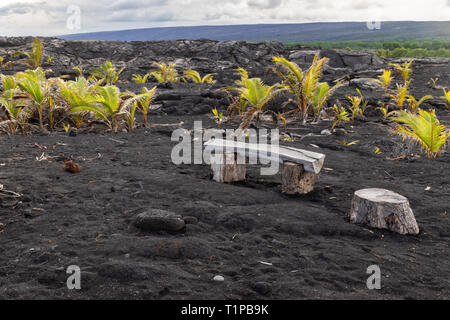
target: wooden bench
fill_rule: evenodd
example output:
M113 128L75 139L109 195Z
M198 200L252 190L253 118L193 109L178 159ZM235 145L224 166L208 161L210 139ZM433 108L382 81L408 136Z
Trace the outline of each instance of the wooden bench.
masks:
M252 156L255 159L281 163L282 167L282 192L288 194L306 194L313 191L317 173L319 174L323 166L325 155L319 153L283 146L279 146L275 152L271 145L263 144L255 144L238 141L219 139L213 139L208 141L204 144L206 148L215 150L215 161L211 161L211 166L213 173L213 179L218 182L233 182L245 180L246 170L246 165L237 161L238 156L247 158Z

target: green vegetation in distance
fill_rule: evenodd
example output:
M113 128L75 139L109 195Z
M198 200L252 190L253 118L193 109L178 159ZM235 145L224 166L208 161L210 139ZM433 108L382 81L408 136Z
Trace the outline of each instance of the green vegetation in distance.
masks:
M417 39L419 40L397 41L324 41L302 42L291 42L284 45L291 47L298 45L328 49L338 50L342 49L351 50L376 50L378 56L385 58L414 58L437 57L443 57L450 58L450 40L425 40Z

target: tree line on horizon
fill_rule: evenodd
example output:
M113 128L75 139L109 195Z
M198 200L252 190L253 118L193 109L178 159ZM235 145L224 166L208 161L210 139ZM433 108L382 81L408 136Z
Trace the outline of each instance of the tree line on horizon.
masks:
M419 40L397 41L323 41L301 42L290 42L285 44L290 47L297 45L338 50L376 50L378 56L385 58L415 58L438 57L450 58L450 40L440 40L436 39L432 40L425 40L417 39Z

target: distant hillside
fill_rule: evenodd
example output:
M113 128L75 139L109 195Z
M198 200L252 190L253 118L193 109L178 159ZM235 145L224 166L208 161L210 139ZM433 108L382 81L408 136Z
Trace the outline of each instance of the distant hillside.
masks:
M380 30L368 30L366 23L356 22L318 23L294 24L274 24L215 26L178 27L153 28L77 34L58 36L67 40L106 40L129 41L145 41L178 40L184 39L191 40L200 39L223 40L269 41L290 42L329 41L364 40L374 41L385 40L436 39L450 39L450 21L446 22L382 22Z

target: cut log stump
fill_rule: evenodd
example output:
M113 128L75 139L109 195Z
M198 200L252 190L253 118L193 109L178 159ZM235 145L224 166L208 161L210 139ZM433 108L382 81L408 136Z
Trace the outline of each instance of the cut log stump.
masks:
M300 164L289 162L283 162L282 177L282 192L288 194L307 194L313 191L315 183L316 175L312 172L308 172L304 170L304 166Z
M372 227L382 229L388 229L403 235L408 234L413 234L415 235L419 233L419 228L407 198L401 195L391 191L383 189L372 188L360 190L355 192L350 213L350 223L366 224Z
M236 182L240 181L244 181L246 177L246 164L238 164L237 157L236 153L221 153L214 155L215 159L211 161L211 167L213 175L213 180L222 183Z

